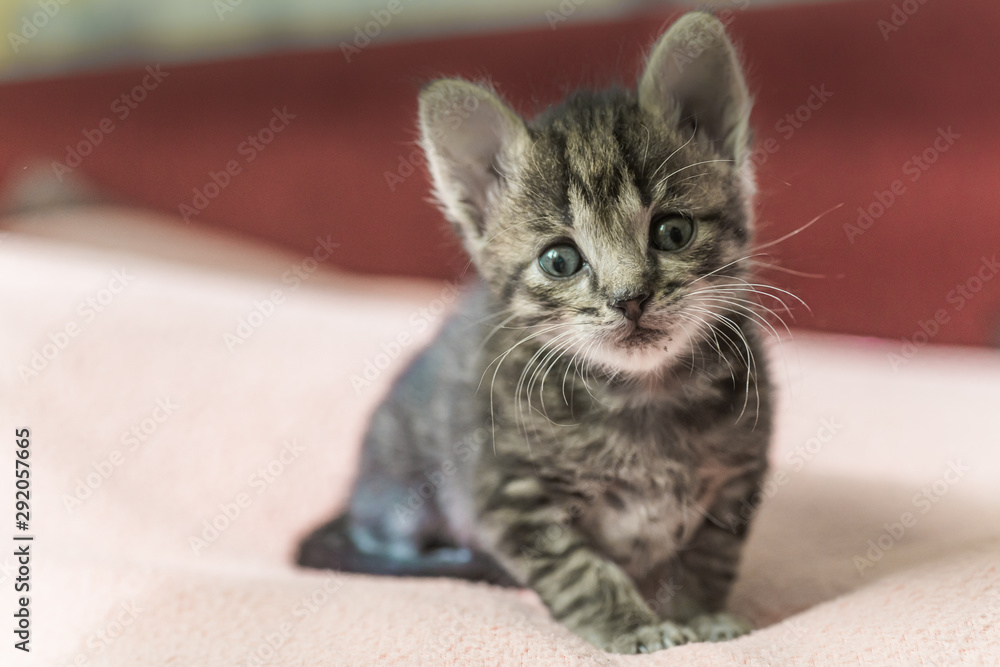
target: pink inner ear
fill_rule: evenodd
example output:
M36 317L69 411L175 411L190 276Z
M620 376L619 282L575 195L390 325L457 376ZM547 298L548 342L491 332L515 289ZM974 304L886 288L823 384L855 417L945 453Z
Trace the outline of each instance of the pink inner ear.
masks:
M499 172L511 158L526 131L523 121L491 92L471 83L455 80L441 80L422 91L420 98L420 121L424 145L434 182L435 192L448 218L462 226L467 233L480 234L495 198L499 182Z
M749 94L736 53L720 22L708 14L692 13L683 16L661 37L651 53L639 85L639 103L649 114L663 118L672 125L687 124L697 128L700 136L715 144L720 152L741 163L749 140Z

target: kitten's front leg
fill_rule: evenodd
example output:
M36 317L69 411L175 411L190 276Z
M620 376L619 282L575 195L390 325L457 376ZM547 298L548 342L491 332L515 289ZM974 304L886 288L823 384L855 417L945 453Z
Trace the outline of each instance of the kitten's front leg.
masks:
M571 520L571 513L547 494L540 483L530 478L512 476L503 478L482 493L480 507L480 525L484 530L484 536L495 556L519 582L533 588L549 608L554 617L582 637L606 650L621 653L650 652L697 640L696 633L684 625L659 619L645 602L629 576L619 567L590 548Z
M758 491L763 469L753 469L729 482L721 491L717 500L705 513L701 524L688 544L678 553L677 562L681 576L678 592L673 601L671 619L689 624L703 642L727 640L748 633L752 628L745 620L724 611L726 601L735 578L751 518L741 513L741 509L749 506L754 493Z

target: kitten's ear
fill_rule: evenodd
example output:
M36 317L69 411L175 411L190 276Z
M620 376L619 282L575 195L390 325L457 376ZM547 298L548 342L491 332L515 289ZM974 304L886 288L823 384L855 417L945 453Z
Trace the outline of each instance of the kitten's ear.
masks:
M525 150L529 133L522 119L491 91L463 80L443 79L429 83L419 95L419 121L422 143L433 180L436 194L449 220L458 225L467 242L473 243L482 236L486 219L493 207L518 154Z
M724 25L712 15L704 12L693 12L684 15L661 37L651 52L639 84L638 95L640 106L649 113L664 118L673 125L691 122L700 134L712 141L720 152L740 165L748 153L749 135L748 125L751 101L734 47L726 35Z

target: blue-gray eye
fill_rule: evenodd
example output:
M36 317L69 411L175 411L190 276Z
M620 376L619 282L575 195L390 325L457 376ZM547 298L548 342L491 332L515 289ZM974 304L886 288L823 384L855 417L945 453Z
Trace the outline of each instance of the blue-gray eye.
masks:
M539 264L544 272L554 277L561 278L572 276L578 272L583 266L583 260L578 250L572 245L564 243L552 246L545 250L539 258Z
M653 218L650 231L650 239L653 246L661 251L676 251L682 249L688 245L694 236L695 226L693 221L685 216L675 213L657 215Z

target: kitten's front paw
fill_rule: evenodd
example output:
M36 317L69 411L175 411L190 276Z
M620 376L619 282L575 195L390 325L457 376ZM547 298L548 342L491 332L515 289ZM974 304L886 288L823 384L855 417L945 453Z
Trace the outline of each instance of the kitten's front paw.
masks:
M750 632L753 628L748 622L737 616L727 613L717 613L698 616L690 621L690 627L696 634L699 641L717 642L730 640Z
M695 631L689 627L669 621L663 621L642 626L634 630L617 635L610 641L606 643L603 648L609 652L627 654L648 653L692 642L699 641L699 637Z

